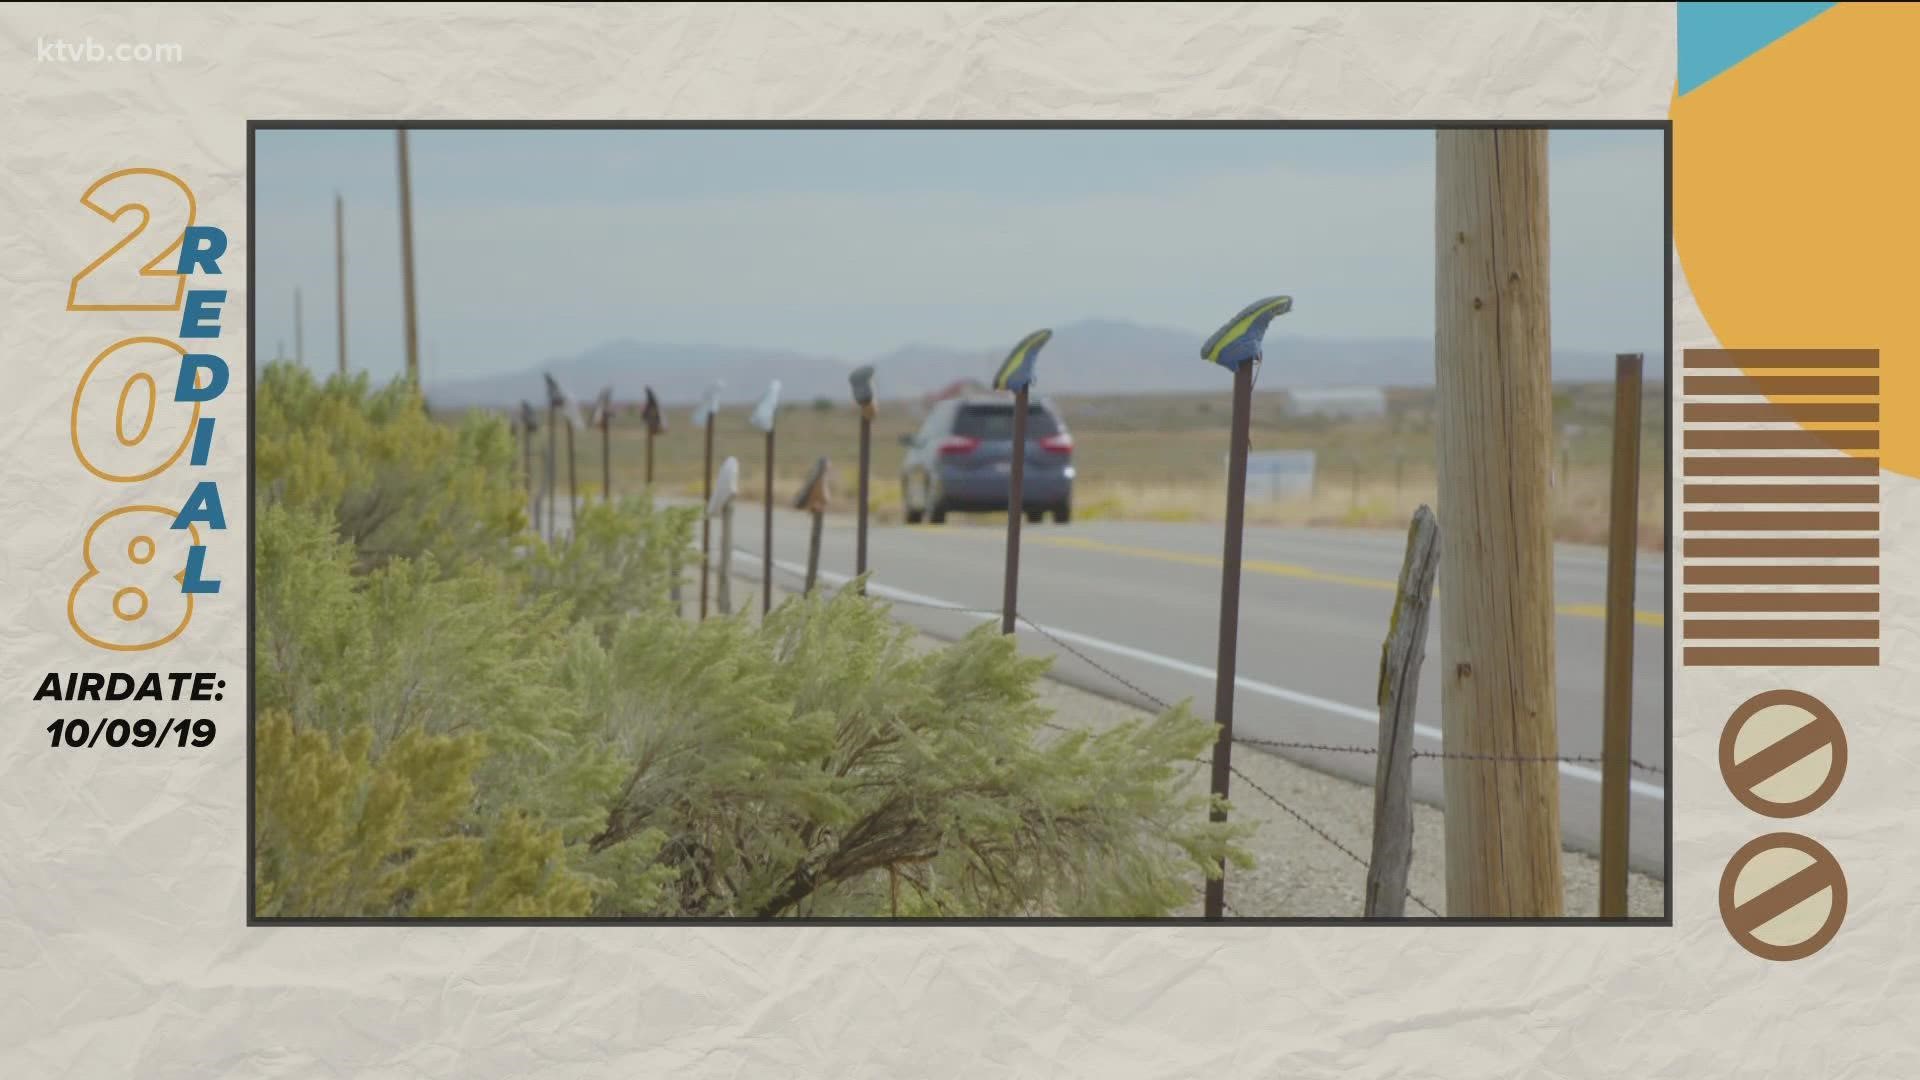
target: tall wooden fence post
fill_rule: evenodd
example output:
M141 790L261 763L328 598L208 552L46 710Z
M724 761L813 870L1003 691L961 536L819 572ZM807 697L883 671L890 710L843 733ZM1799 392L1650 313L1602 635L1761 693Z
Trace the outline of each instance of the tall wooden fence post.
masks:
M867 556L871 427L877 412L872 382L875 369L873 365L863 365L850 373L849 379L852 395L860 416L858 445L855 578L863 578L867 571Z
M794 502L795 508L806 510L810 516L810 532L803 595L812 595L817 579L824 515L829 499L828 485L829 459L821 456L815 463Z
M1042 329L1029 334L1018 343L996 371L992 385L994 389L1013 393L1012 429L1009 466L1008 507L1003 598L1002 633L1010 635L1015 632L1018 616L1018 577L1020 558L1020 528L1024 513L1024 466L1027 450L1028 408L1038 354L1052 336L1051 329Z
M1601 835L1600 915L1604 918L1626 918L1630 822L1629 775L1631 757L1634 602L1637 551L1640 418L1643 355L1622 353L1616 357L1616 372L1606 614Z
M1379 714L1379 750L1376 767L1372 844L1366 881L1365 916L1398 918L1404 914L1413 832L1411 774L1418 681L1424 658L1430 610L1440 551L1440 535L1432 510L1422 504L1413 515L1387 636L1383 644L1377 699Z
M713 461L715 432L720 386L716 384L709 388L701 404L695 411L695 421L704 428L704 450L702 480L702 503L710 503L713 491L714 473ZM701 563L699 617L704 621L709 611L709 582L711 558L711 511L702 521L701 538Z
M1226 526L1223 546L1214 721L1218 729L1211 764L1211 795L1218 801L1210 810L1210 821L1226 822L1224 802L1229 795L1237 662L1237 642L1246 477L1249 451L1253 384L1263 356L1263 338L1271 320L1291 310L1292 298L1275 295L1245 307L1202 345L1201 358L1233 372L1233 399L1227 482ZM1218 862L1218 874L1205 881L1202 916L1212 921L1225 917L1225 859Z
M1023 385L1015 391L1012 421L1011 457L1009 468L1008 518L1005 551L1002 634L1015 633L1017 617L1018 577L1020 562L1021 523L1024 516L1024 461L1026 454L1027 410L1029 403L1029 389Z
M714 482L714 487L707 506L707 516L709 520L717 514L721 520L720 549L715 560L716 590L716 608L721 615L732 615L731 581L733 512L738 487L739 465L737 459L730 456L722 463Z
M1547 137L1545 130L1440 130L1436 158L1436 349L1439 510L1448 538L1442 553L1442 696L1445 751L1446 796L1447 908L1450 916L1548 917L1563 911L1554 657L1553 544L1549 497L1554 445L1550 368Z

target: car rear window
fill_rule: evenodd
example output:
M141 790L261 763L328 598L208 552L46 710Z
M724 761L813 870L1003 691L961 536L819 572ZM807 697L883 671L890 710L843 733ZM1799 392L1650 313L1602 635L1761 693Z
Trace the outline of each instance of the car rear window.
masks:
M964 405L955 416L953 434L989 440L1011 440L1015 407L1011 404L988 404ZM1028 406L1027 434L1029 438L1040 438L1057 434L1060 428L1053 415L1042 404L1032 403Z

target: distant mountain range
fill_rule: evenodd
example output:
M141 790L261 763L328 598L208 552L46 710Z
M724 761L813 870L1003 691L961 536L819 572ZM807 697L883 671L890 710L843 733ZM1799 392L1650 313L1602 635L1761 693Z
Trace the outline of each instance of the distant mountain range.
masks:
M436 408L493 407L543 400L542 370L551 373L569 392L585 400L610 385L618 401L638 400L650 385L666 404L695 402L712 380L724 381L726 402L756 401L771 378L782 380L784 401L795 403L822 397L838 402L848 396L847 373L860 362L793 351L708 344L681 345L617 340L523 373L428 382L425 395ZM1090 320L1059 326L1039 361L1037 385L1045 392L1061 395L1191 391L1208 383L1198 351L1203 335L1112 320ZM1356 386L1431 386L1434 380L1431 342L1407 338L1312 338L1275 332L1266 339L1269 363L1262 374L1262 388ZM1018 336L971 349L911 343L874 358L876 391L886 399L918 397L970 376L985 381ZM1557 349L1553 361L1556 382L1611 379L1613 354ZM1661 371L1660 358L1650 357L1652 371Z

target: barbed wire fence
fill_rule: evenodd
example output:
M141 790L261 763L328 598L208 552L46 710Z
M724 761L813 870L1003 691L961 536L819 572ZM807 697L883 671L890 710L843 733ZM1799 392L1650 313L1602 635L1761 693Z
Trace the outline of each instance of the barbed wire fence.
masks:
M1017 621L1139 699L1163 712L1173 708L1173 704L1137 684L1064 639L1023 612L1015 612ZM1296 823L1365 871L1370 862L1306 815L1234 765L1230 768L1234 777ZM1415 749L1410 755L1417 760L1453 760L1511 764L1564 764L1599 766L1605 762L1599 755L1509 755ZM1267 750L1378 756L1378 747L1235 735L1232 744ZM870 586L869 592L892 605L951 614L991 617L997 614L991 610L904 596L898 590ZM1665 768L1635 759L1628 759L1631 770L1652 776L1665 777ZM1408 887L1405 897L1432 917L1442 917L1440 911ZM803 575L775 561L776 573L790 582L803 579ZM1045 726L1065 733L1082 730L1050 721ZM1230 903L1225 906L1230 914L1241 917ZM1205 758L1194 758L1196 764L1210 764ZM759 554L740 552L758 560ZM788 584L796 594L801 588Z

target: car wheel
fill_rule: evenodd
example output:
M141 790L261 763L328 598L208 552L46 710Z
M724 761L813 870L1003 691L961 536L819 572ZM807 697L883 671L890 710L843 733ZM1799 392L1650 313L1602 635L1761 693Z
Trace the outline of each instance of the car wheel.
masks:
M1044 519L1045 513L1045 509L1030 509L1025 511L1026 518L1029 523L1041 523Z
M937 503L929 508L928 513L928 519L931 524L944 524L947 516L947 510L945 506Z
M917 506L914 497L914 482L903 476L902 483L902 502L906 524L913 525L921 524L925 516L925 499L923 494Z
M1060 524L1068 524L1071 519L1071 502L1062 502L1054 507L1052 512L1055 523Z

